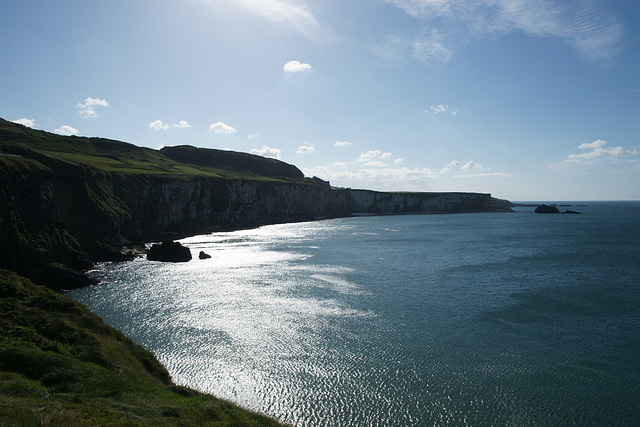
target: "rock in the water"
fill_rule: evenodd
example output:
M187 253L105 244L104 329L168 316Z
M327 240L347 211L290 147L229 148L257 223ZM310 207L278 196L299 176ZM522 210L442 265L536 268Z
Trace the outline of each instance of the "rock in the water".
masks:
M535 209L535 213L560 213L556 206L550 205L540 205Z
M199 259L206 259L211 258L211 255L208 254L203 251L200 251L199 255Z
M170 262L186 262L191 260L192 256L189 248L182 246L179 242L165 241L160 244L153 244L147 255L147 260Z

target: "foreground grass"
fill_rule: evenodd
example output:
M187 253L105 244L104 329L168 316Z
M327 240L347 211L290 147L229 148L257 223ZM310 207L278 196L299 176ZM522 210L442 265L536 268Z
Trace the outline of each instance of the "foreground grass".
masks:
M242 409L232 404L192 390L172 384L168 373L152 354L134 343L78 302L40 286L12 272L0 269L0 403L0 425L133 426L151 425L263 426L278 426L276 421Z

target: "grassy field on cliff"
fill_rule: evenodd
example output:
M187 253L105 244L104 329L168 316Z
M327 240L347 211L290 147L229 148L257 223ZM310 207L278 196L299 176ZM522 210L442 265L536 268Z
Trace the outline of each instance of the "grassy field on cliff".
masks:
M201 149L201 153L216 151L227 160L221 164L204 164L197 162L176 161L168 157L160 150L137 146L130 143L102 138L68 136L64 136L30 128L0 119L0 152L10 152L10 146L23 145L33 150L71 162L88 165L112 173L122 173L152 175L167 175L177 177L206 176L237 180L282 181L282 179L258 173L242 166L247 157L257 158L257 156L229 151ZM264 157L263 162L282 163ZM224 167L236 163L239 167Z
M219 426L280 426L276 421L242 409L232 404L192 390L172 384L168 373L152 354L132 342L121 333L108 325L78 302L43 287L32 284L29 280L5 270L0 271L0 425L131 426L190 426L194 425Z

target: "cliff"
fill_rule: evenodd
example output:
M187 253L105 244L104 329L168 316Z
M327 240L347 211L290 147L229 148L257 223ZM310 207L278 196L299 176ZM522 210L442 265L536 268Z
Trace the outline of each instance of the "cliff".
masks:
M182 146L153 150L122 142L95 138L65 137L31 129L0 119L0 267L12 270L53 288L86 285L88 278L73 272L88 267L96 260L122 259L121 248L135 242L170 239L218 230L256 226L264 224L310 220L364 214L491 212L510 211L509 202L492 198L490 194L470 193L387 193L364 190L334 188L318 178L305 178L298 168L280 161L247 154Z

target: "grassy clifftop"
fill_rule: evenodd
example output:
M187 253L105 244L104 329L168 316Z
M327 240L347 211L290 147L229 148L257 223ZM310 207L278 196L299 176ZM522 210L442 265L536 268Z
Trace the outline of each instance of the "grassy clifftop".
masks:
M222 426L280 426L275 420L241 409L232 404L171 383L169 374L150 352L135 344L81 304L6 270L0 270L0 403L0 425L133 426L152 425L156 426L195 425Z
M200 175L232 179L262 180L303 179L303 174L297 167L277 160L248 154L222 150L202 149L189 146L167 147L162 150L157 150L137 146L129 143L102 138L63 136L29 128L0 118L0 152L12 154L16 146L25 146L42 153L72 162L87 165L108 172L152 175L187 176L196 176Z

